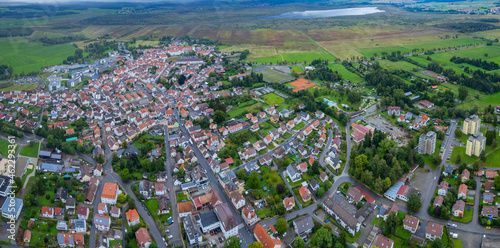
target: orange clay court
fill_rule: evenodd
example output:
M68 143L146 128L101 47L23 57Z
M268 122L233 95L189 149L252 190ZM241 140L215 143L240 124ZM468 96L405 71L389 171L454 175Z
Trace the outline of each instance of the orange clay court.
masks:
M303 78L299 78L299 79L289 84L295 87L297 87L292 91L296 92L315 86L316 84L309 81Z

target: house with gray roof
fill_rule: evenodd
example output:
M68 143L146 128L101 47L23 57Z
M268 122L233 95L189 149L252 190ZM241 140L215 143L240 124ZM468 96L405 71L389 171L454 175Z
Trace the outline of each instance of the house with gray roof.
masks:
M297 172L296 166L294 166L291 164L287 166L286 171L287 174L292 182L296 182L300 180L301 179L301 175L300 174L298 170Z
M293 220L293 225L295 233L299 236L303 238L307 237L312 231L312 229L314 225L312 218L310 215L307 214L305 215L297 218Z

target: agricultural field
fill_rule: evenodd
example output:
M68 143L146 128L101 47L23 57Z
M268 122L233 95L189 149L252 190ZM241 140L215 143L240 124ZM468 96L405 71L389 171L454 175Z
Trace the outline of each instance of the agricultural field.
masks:
M337 71L341 76L342 74L342 79L346 79L354 83L359 83L363 82L363 79L356 74L348 70L341 64L329 64L328 67L334 71Z
M262 96L262 97L266 103L270 106L277 104L280 104L284 102L285 101L284 98L274 93L270 93L268 94Z
M26 38L13 37L11 38L0 38L0 46L2 49L2 56L0 56L0 64L5 64L13 66L13 73L18 74L24 71L26 73L34 71L38 71L43 67L61 64L68 56L73 55L76 48L68 43L48 46L44 46L39 42L29 42Z
M277 83L279 82L293 79L292 77L276 71L272 69L269 69L265 70L260 72L258 72L263 74L264 81L275 83Z

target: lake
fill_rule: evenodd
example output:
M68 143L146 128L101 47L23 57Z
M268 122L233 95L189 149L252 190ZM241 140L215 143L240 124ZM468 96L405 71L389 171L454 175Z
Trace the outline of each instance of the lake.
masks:
M383 12L386 12L383 10L381 10L376 7L363 7L359 8L350 8L340 9L326 10L304 11L288 12L278 15L261 18L258 19L299 19L320 18L332 17L343 16L350 16L365 15Z

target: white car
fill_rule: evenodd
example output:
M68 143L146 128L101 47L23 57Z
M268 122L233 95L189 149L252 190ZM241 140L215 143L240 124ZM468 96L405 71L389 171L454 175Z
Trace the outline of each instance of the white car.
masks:
M174 237L171 235L169 235L168 238L171 239Z

